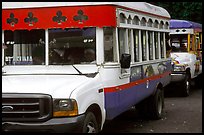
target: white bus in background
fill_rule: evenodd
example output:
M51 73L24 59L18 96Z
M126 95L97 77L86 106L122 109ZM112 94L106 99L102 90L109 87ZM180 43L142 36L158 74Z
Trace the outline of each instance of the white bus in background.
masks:
M169 34L169 24L170 16L166 9L143 2L66 2L61 3L55 2L40 2L36 3L28 2L3 2L2 17L2 61L3 65L2 72L2 131L16 131L77 132L89 133L101 131L106 120L111 120L134 106L139 105L141 110L148 118L159 119L163 116L164 100L163 91L164 87L170 83L171 77L171 59L166 54L166 39Z
M171 75L172 77L172 84L176 84L177 83L181 87L180 91L181 95L185 96L189 96L192 82L192 79L198 83L195 85L200 85L201 83L199 79L202 73L202 24L186 20L179 20L173 19L171 20L170 21L170 40L172 48L171 52L171 56L173 63L173 71Z

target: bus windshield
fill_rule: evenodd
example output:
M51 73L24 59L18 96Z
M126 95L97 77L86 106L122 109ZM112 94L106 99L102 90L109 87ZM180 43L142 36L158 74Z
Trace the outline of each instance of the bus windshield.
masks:
M200 53L202 52L197 52L201 50L202 46L202 24L201 24L194 22L186 20L182 20L172 19L170 21L170 40L172 48L172 52L187 52Z
M74 28L70 29L50 29L49 32L49 63L50 65L63 64L85 64L96 63L96 40L95 42L96 36L96 32L95 28L84 28L82 29L78 28Z
M178 34L176 35L171 35L171 40L172 52L187 52L188 50L187 46L188 42L187 39L187 35L181 35L183 34L179 35Z
M96 40L95 42L96 36L96 28L66 28L64 29L48 29L48 36L49 42L48 47L46 50L45 39L45 30L40 29L36 30L25 30L5 31L6 38L5 41L5 48L4 46L5 54L5 64L8 65L45 65L46 61L46 57L48 57L48 65L61 65L84 64L96 64Z

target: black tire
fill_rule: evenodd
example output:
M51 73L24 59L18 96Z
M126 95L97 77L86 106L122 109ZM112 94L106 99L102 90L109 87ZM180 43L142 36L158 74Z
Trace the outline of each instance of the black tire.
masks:
M161 119L163 115L164 101L164 94L163 90L159 89L157 89L156 93L152 96L150 97L149 106L149 117L152 119Z
M136 108L138 108L139 113L142 117L146 117L151 119L158 120L156 119L161 119L163 115L164 101L164 94L163 90L159 89L157 89L156 93L153 95L149 97L137 105L136 104Z
M95 115L91 112L87 112L85 118L83 126L83 131L81 132L86 133L98 133L99 131L99 127L97 122L96 119Z
M181 95L185 97L189 96L190 95L191 83L191 77L190 73L186 73L185 80L182 82L181 87Z
M203 80L202 82L203 77L202 79L202 73L196 77L195 80L195 88L200 89L202 88L202 84Z

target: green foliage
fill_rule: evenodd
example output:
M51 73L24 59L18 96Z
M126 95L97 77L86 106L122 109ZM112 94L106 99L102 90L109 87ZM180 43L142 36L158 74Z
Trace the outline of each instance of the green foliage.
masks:
M172 19L188 20L191 21L197 22L202 24L202 2L149 2L152 4L163 7L164 8L168 11Z

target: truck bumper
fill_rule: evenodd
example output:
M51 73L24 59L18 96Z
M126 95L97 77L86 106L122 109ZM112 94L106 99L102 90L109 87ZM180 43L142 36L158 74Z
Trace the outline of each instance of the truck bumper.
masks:
M186 75L186 72L172 72L171 75L171 82L179 82L184 80Z
M85 115L82 115L74 117L58 118L54 118L49 120L45 122L37 123L38 122L33 123L23 122L2 122L2 131L5 132L52 132L57 133L74 132L81 132L80 129L85 117Z

